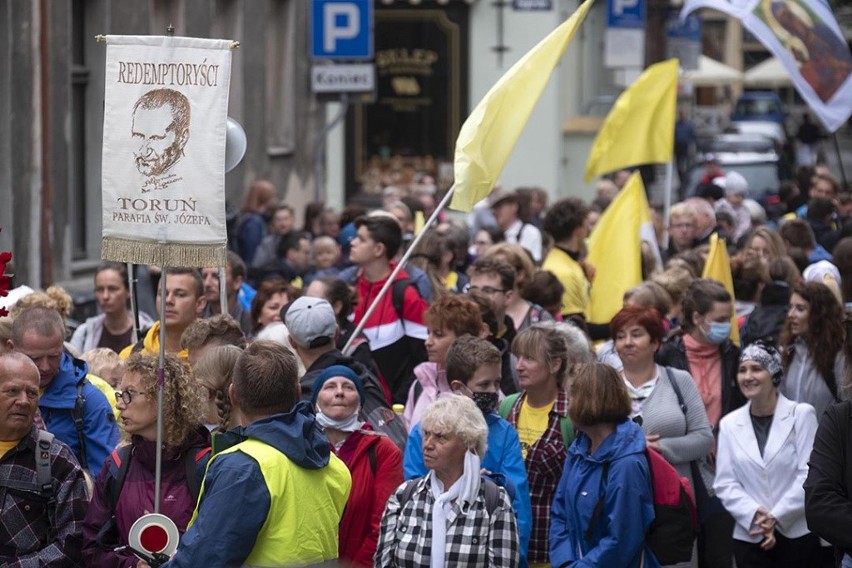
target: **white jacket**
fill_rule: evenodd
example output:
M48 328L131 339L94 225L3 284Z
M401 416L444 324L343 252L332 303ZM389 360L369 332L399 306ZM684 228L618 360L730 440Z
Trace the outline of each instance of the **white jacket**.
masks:
M759 536L750 536L748 532L758 507L763 506L777 519L776 530L788 538L797 538L808 534L805 513L803 484L807 476L809 459L817 427L817 421L814 409L810 404L793 402L779 394L763 457L761 457L750 416L750 402L726 415L720 422L714 490L736 522L733 537L738 540L756 543L763 539Z

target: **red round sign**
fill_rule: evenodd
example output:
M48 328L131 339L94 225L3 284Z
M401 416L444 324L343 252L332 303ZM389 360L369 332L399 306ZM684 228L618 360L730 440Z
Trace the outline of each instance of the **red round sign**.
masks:
M143 549L152 552L159 552L166 548L169 540L168 534L164 527L157 524L153 524L142 529L139 536L139 539Z
M147 514L136 520L130 530L128 537L128 544L135 549L150 553L162 553L170 556L177 548L180 536L176 525L170 518L161 514Z

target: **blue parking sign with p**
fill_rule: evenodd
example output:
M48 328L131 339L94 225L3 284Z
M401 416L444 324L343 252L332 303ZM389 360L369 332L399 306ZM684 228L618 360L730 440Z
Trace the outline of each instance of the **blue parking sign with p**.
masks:
M373 0L311 0L311 57L330 59L370 59L373 55Z

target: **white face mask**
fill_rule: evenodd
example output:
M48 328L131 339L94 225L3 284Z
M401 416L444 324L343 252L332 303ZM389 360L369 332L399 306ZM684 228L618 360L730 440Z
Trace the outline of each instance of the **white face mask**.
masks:
M326 416L317 406L316 413L316 422L324 429L329 428L344 432L353 432L361 428L363 424L358 418L359 417L360 405L351 416L342 420L336 420Z

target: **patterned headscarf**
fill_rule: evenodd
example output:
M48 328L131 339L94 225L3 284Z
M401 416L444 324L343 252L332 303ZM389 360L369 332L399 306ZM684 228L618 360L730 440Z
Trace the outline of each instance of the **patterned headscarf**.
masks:
M751 361L755 361L769 373L775 386L779 385L783 376L783 371L780 354L774 346L760 341L747 345L743 350L740 358L740 362Z

